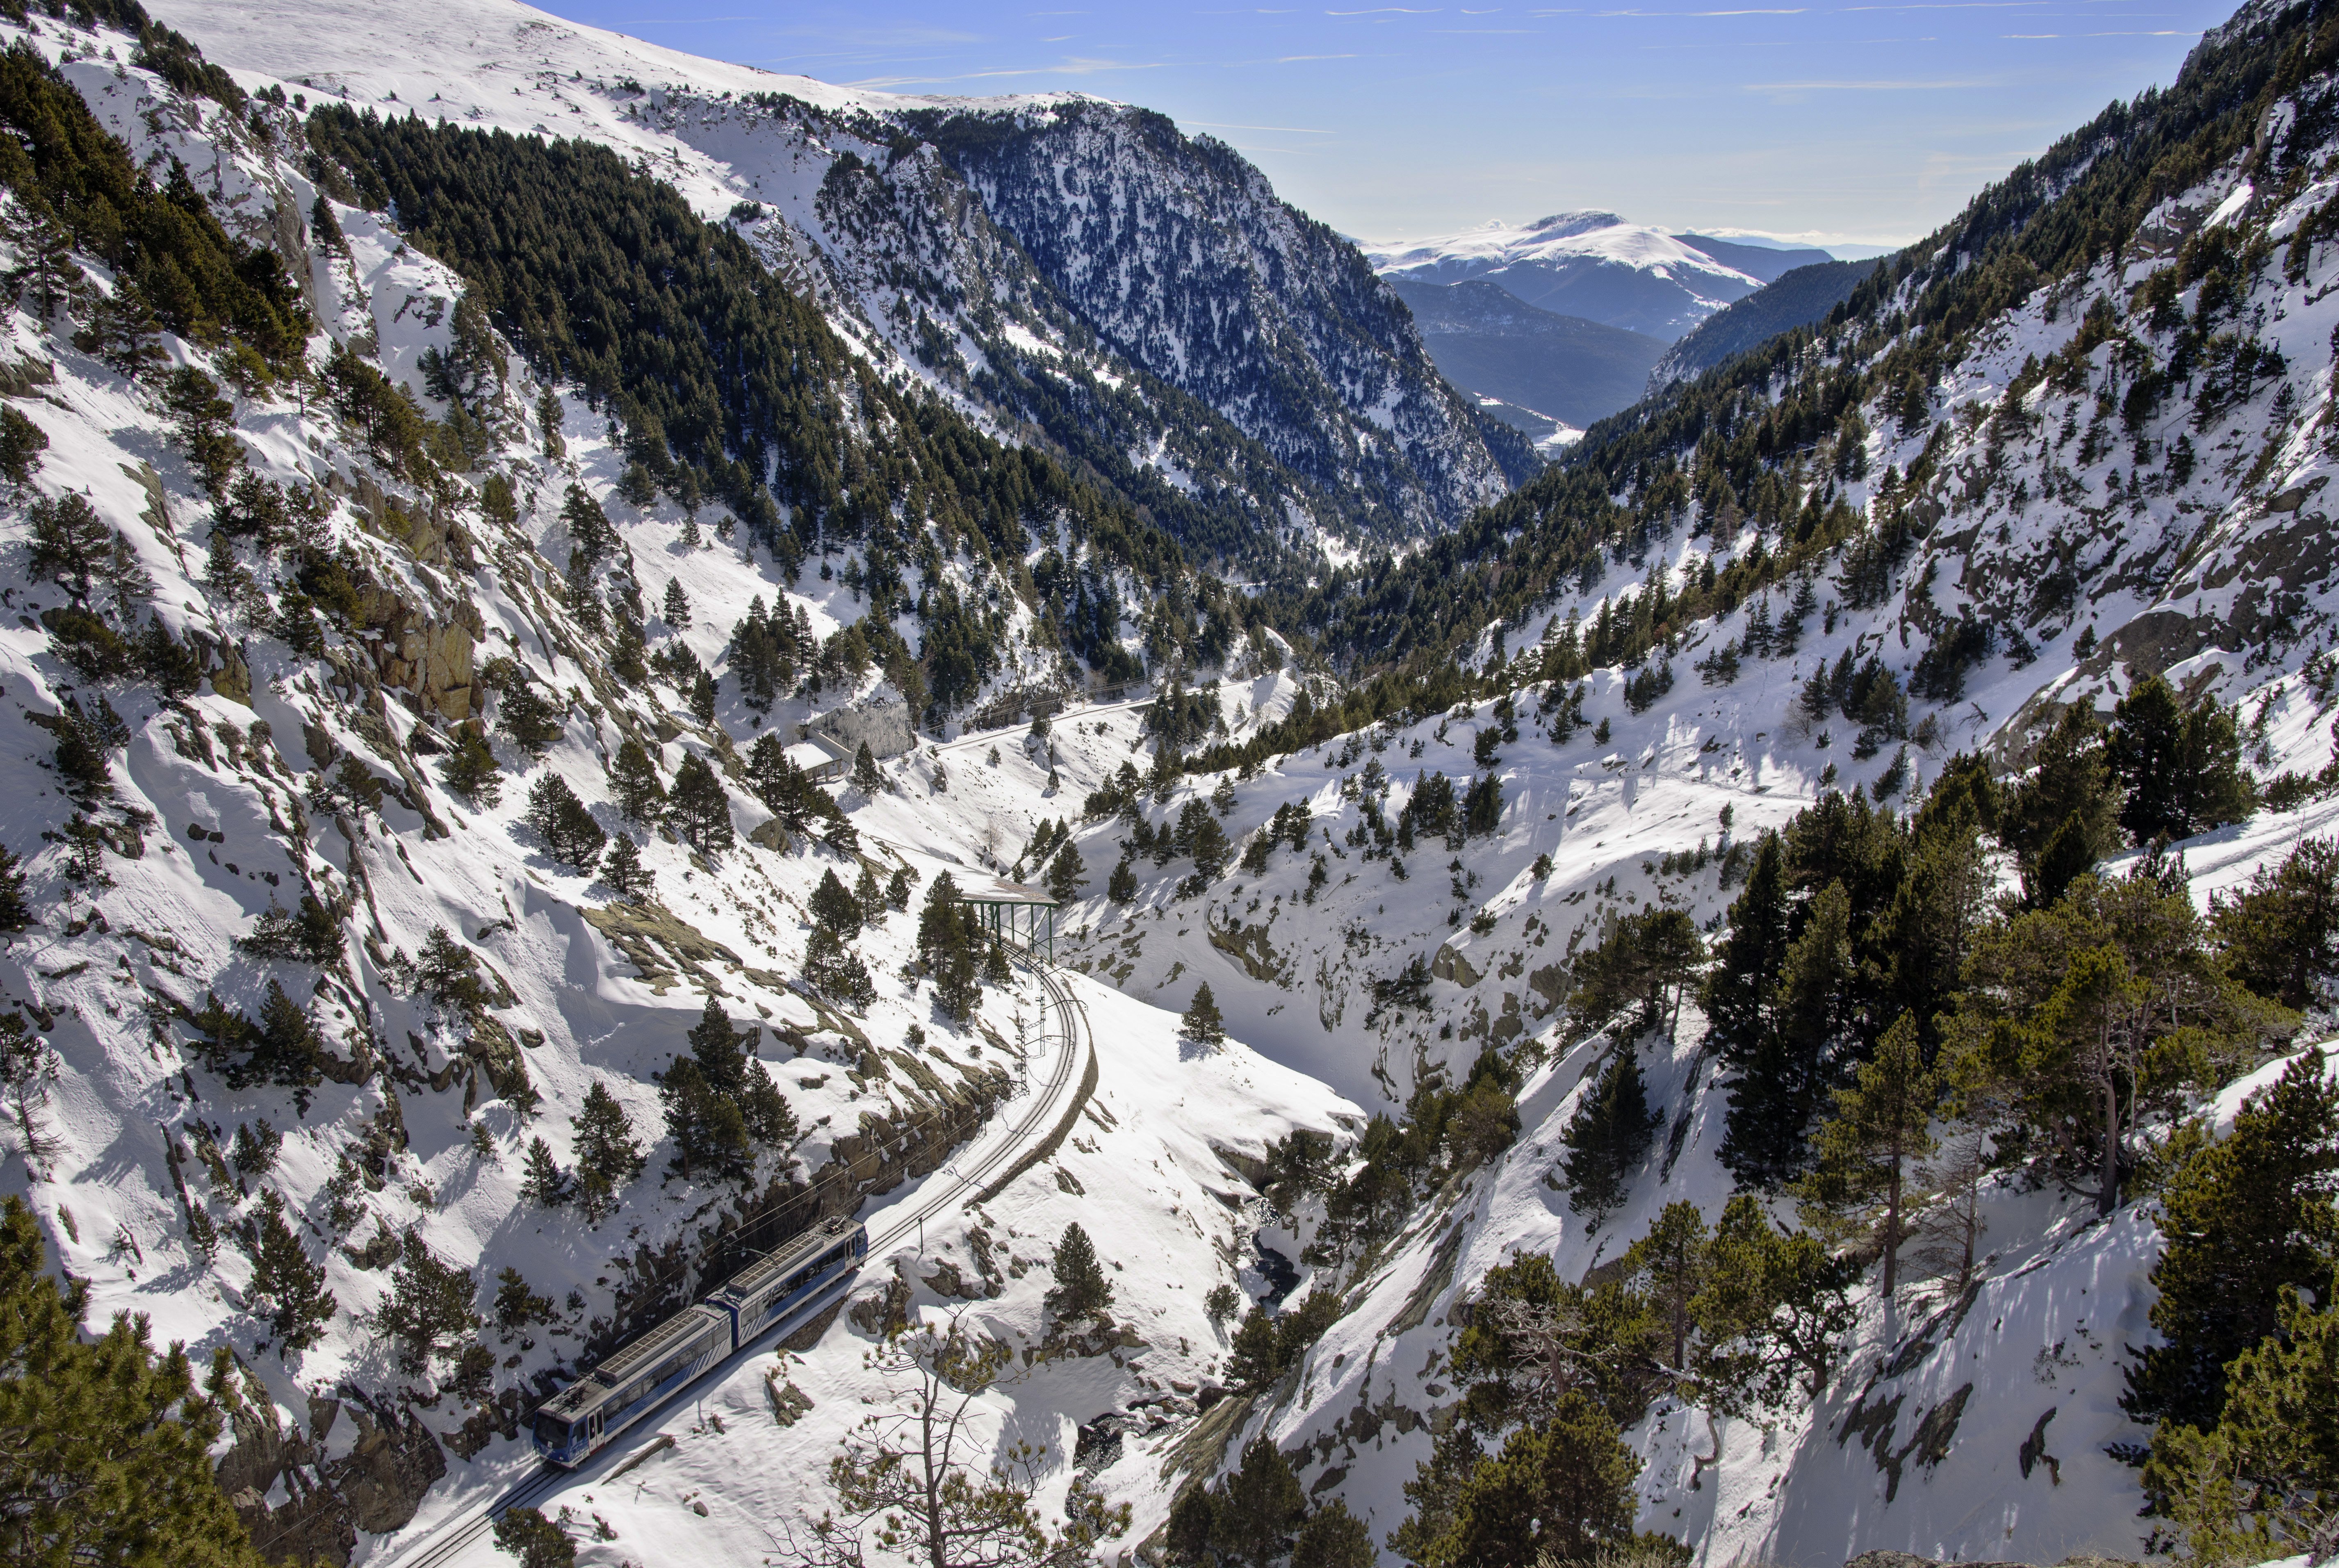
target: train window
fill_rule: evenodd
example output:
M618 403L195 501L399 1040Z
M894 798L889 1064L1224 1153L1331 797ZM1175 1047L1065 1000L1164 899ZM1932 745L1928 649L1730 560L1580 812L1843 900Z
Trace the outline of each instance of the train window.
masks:
M537 1442L544 1447L556 1450L566 1449L570 1440L570 1424L567 1419L549 1413L539 1413L535 1419L534 1429Z

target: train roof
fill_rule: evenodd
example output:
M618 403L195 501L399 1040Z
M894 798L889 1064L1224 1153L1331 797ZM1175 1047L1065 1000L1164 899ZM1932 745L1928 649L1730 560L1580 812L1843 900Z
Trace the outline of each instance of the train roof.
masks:
M721 1323L727 1331L728 1318L700 1303L686 1308L604 1360L595 1370L594 1376L614 1386L656 1362L688 1338L706 1330L711 1322Z
M750 1296L794 1270L804 1261L851 1234L852 1226L829 1222L804 1232L733 1276L715 1295L715 1298Z

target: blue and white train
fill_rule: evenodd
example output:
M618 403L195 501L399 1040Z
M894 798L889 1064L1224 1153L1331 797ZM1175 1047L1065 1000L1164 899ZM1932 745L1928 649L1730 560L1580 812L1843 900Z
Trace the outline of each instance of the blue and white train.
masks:
M602 1447L674 1391L857 1269L868 1250L867 1230L860 1224L832 1218L740 1272L708 1297L617 1350L589 1374L538 1408L532 1435L538 1451L556 1464L571 1467Z

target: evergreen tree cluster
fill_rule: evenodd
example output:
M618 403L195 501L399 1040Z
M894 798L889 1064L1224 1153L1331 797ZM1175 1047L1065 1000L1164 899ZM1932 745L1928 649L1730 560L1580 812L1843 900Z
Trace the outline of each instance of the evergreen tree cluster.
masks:
M1738 1195L1712 1224L1691 1203L1670 1204L1613 1269L1580 1285L1562 1279L1546 1256L1529 1252L1488 1271L1474 1297L1450 1363L1461 1395L1454 1421L1404 1488L1412 1512L1389 1542L1407 1562L1446 1568L1477 1564L1592 1560L1597 1549L1632 1546L1657 1559L1688 1559L1678 1542L1634 1533L1636 1460L1619 1437L1663 1394L1724 1413L1764 1419L1823 1388L1842 1358L1854 1317L1846 1292L1856 1270L1810 1234L1776 1228L1752 1196Z
M1345 1178L1334 1179L1326 1172L1326 1218L1305 1257L1311 1264L1334 1266L1370 1252L1396 1233L1425 1188L1431 1191L1455 1172L1476 1168L1500 1155L1515 1140L1518 1129L1515 1070L1495 1050L1483 1051L1459 1085L1441 1071L1424 1076L1408 1097L1402 1123L1381 1114L1368 1121L1352 1153L1358 1163Z
M117 280L113 292L90 301L81 341L129 375L151 368L161 359L157 334L165 329L206 348L240 344L252 355L263 377L296 373L311 325L298 291L272 250L234 239L222 227L183 168L174 163L161 188L134 166L122 143L100 127L79 95L27 46L0 55L0 121L11 133L0 153L0 182L16 197L35 231L58 233L39 247L47 255L80 251L103 260ZM202 83L226 75L205 64L183 37L147 21L141 12L129 27L155 40L141 53L147 62L178 61ZM58 291L70 297L90 291L77 278ZM116 7L125 24L134 7Z
M1168 1560L1185 1568L1268 1568L1288 1559L1294 1568L1368 1568L1378 1560L1367 1527L1337 1499L1311 1506L1288 1461L1264 1435L1245 1445L1239 1465L1214 1485L1190 1487L1174 1504L1164 1541Z
M183 1346L153 1351L144 1319L118 1317L100 1336L84 1338L80 1323L86 1306L82 1287L50 1277L37 1220L21 1198L0 1198L0 1428L12 1435L0 1460L0 1527L12 1558L27 1563L173 1563L194 1568L258 1568L262 1561L212 1474L210 1449L223 1429L222 1401L238 1397L237 1381L224 1358L213 1368L212 1398L198 1391Z
M982 924L974 905L965 902L954 879L946 872L936 878L921 910L917 936L918 962L933 985L936 1005L952 1021L962 1022L972 1016L984 983L1007 984L1011 976L1004 949Z
M729 228L700 222L679 195L598 146L478 132L321 107L309 118L310 142L373 209L395 210L408 232L467 278L470 295L543 376L577 384L623 427L638 502L661 490L685 507L718 498L790 571L812 551L852 547L847 582L870 613L815 651L801 626L771 612L735 629L733 668L751 705L767 708L794 674L837 675L879 664L914 703L945 712L966 703L1000 665L1008 624L992 594L1008 590L1041 612L1043 638L1120 680L1137 672L1120 645L1123 606L1137 589L1159 659L1215 661L1256 616L1249 600L1189 569L1177 545L1120 497L1070 472L1043 450L998 444L934 400L896 390L850 353L810 302L786 292ZM972 598L943 576L945 560L963 554L984 592ZM896 614L916 615L924 636L914 656L890 628Z
M675 1149L670 1169L686 1180L710 1178L742 1181L751 1177L759 1150L785 1150L794 1141L799 1129L793 1110L762 1063L745 1049L756 1033L752 1027L743 1038L711 993L700 1021L688 1033L689 1053L677 1056L656 1080L665 1109L666 1130Z

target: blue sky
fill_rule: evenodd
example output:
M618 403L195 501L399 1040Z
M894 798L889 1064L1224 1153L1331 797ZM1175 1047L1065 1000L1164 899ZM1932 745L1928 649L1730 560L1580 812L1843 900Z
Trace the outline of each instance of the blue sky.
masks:
M913 93L982 94L1071 89L1150 106L1241 149L1294 203L1346 232L1371 239L1426 235L1575 208L1604 208L1676 230L1736 228L1888 242L1912 239L1955 213L1974 191L2115 99L2170 80L2201 31L2230 12L2219 0L1853 0L1850 5L1726 0L1644 5L1337 3L1266 7L1104 3L1051 8L894 0L776 5L735 0L554 0L554 13L688 52L833 81Z

